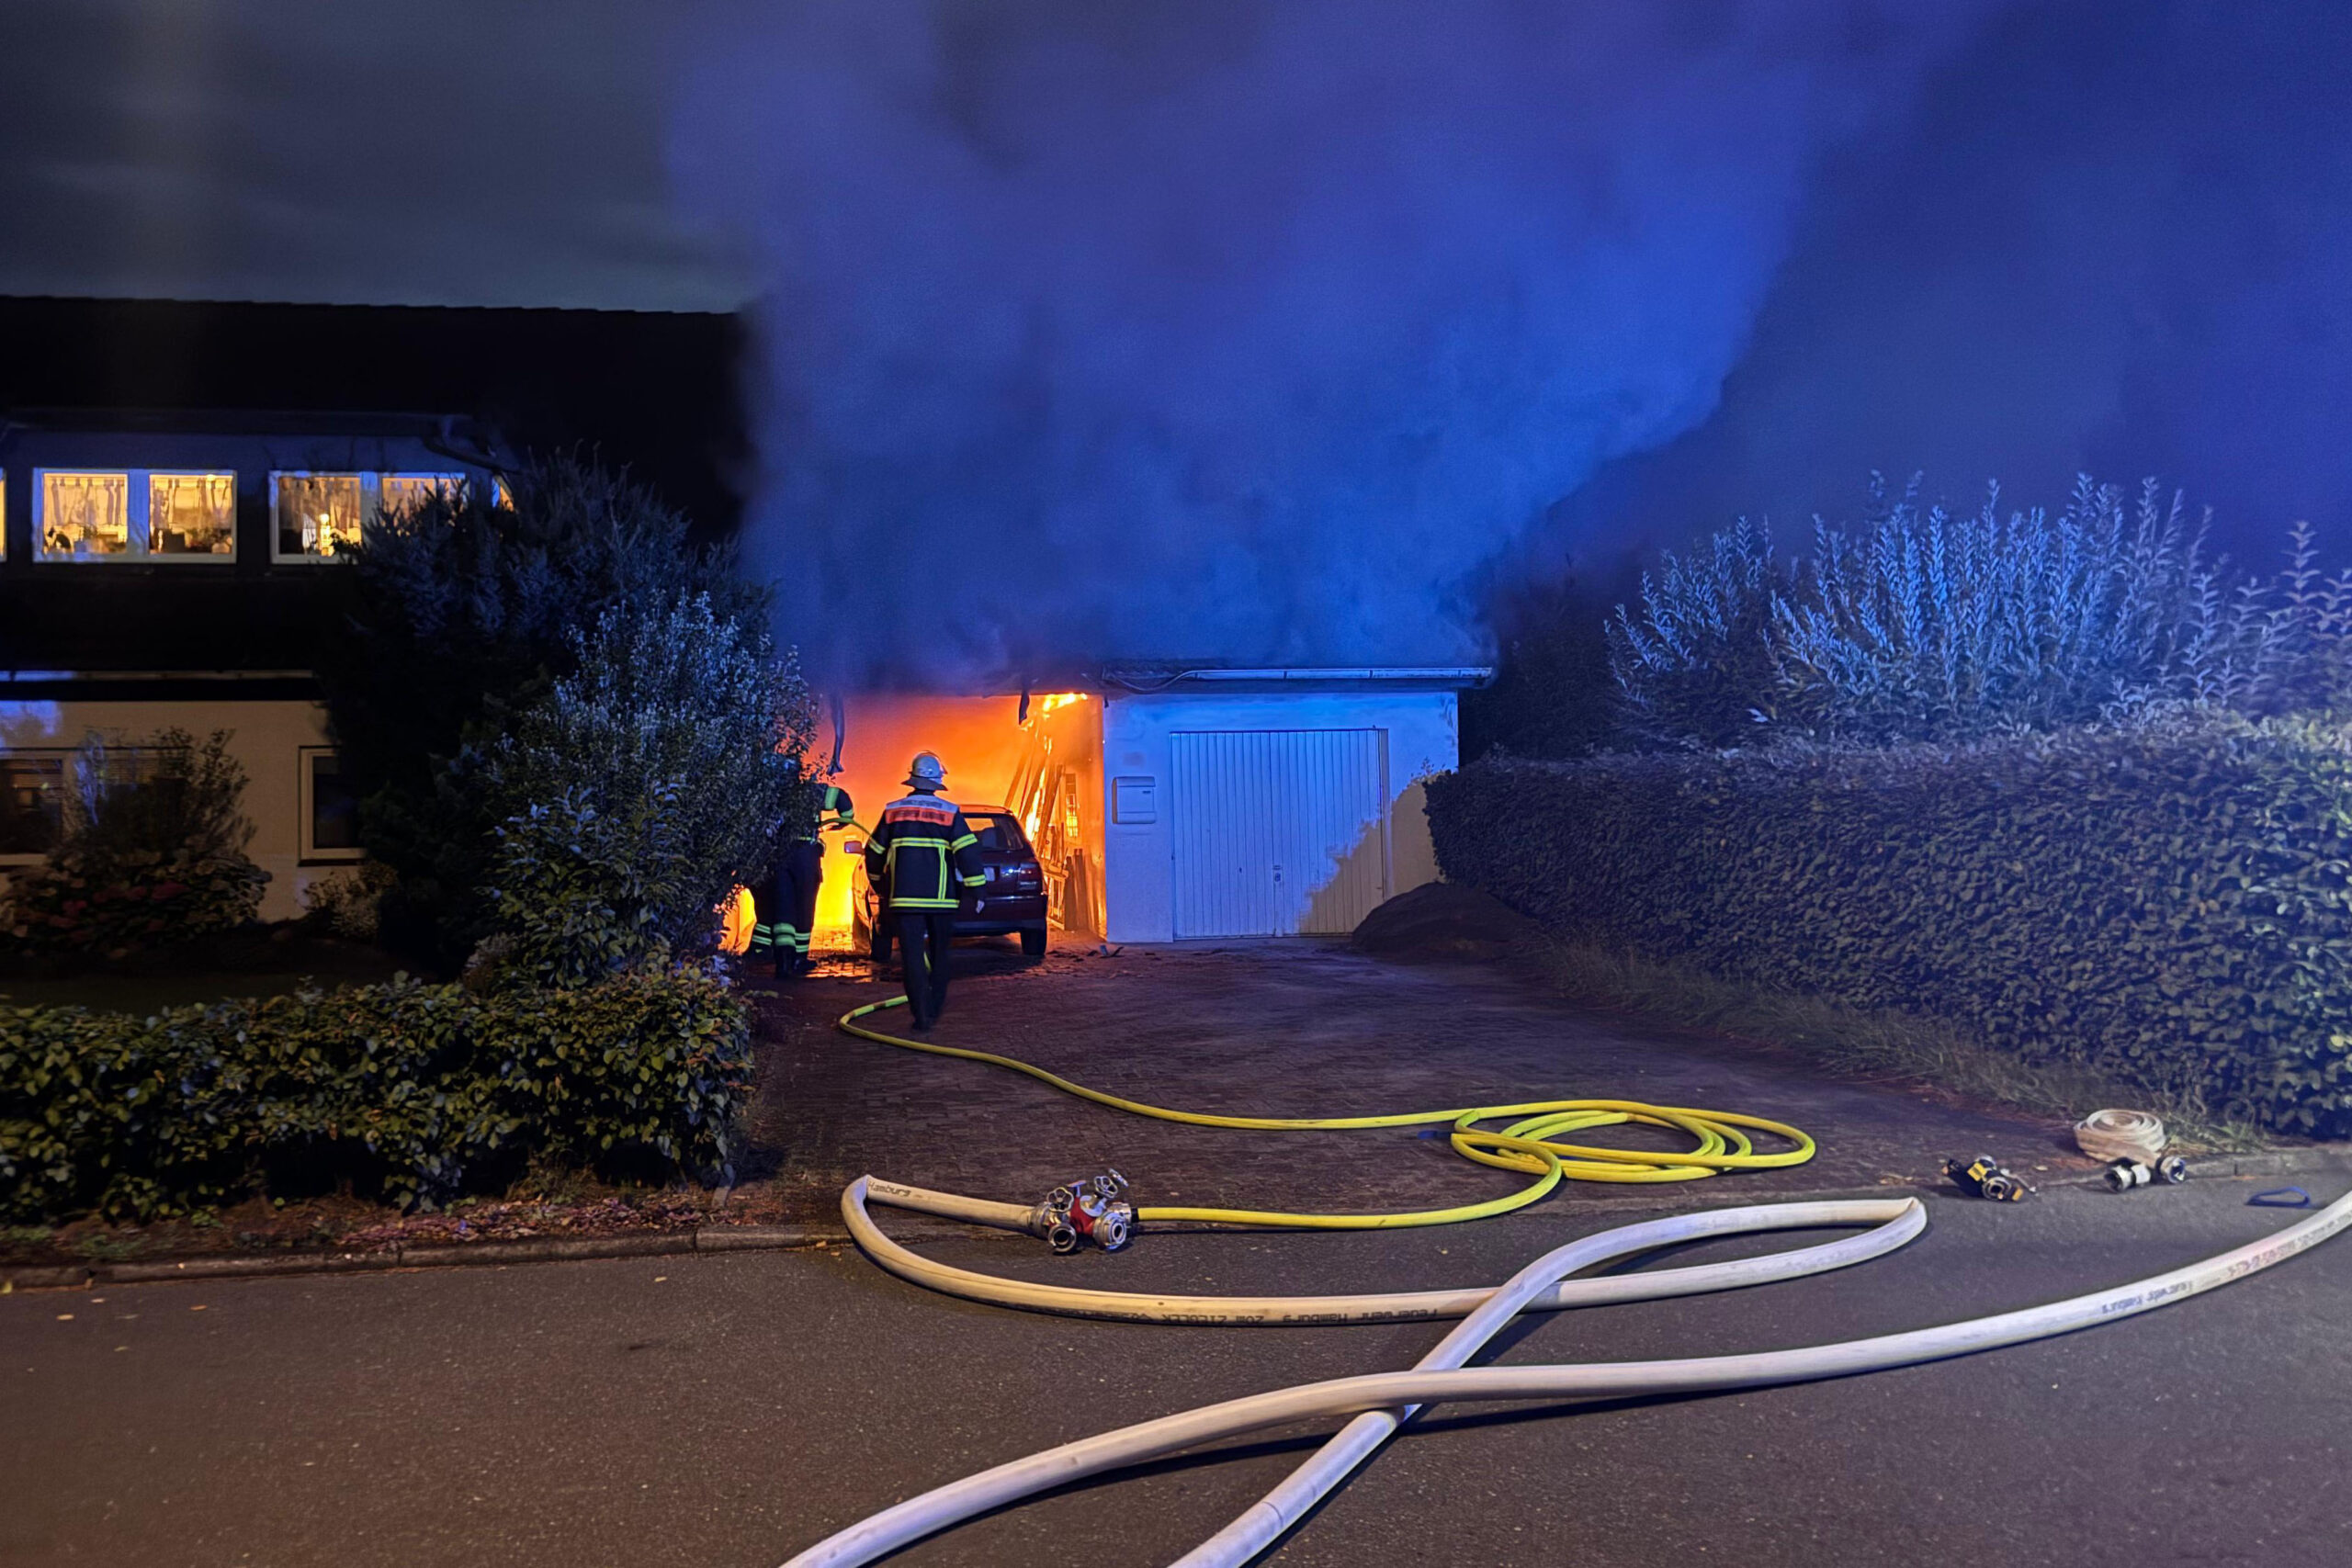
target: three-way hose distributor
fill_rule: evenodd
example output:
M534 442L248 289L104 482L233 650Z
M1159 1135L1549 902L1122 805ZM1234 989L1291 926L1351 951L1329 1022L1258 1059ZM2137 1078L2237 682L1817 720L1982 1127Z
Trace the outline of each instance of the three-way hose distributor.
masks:
M1052 1189L1033 1211L1030 1228L1046 1240L1056 1254L1074 1254L1089 1240L1107 1253L1125 1247L1135 1232L1136 1212L1126 1196L1128 1181L1114 1167Z

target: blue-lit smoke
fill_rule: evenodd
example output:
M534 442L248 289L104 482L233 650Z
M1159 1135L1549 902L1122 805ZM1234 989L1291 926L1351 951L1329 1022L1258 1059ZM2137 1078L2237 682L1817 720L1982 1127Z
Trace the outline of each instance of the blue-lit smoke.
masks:
M1679 541L1742 514L1767 514L1793 536L1816 509L1850 516L1870 470L1926 471L1930 492L1973 508L1994 476L2014 502L2060 502L2078 470L2126 483L2156 473L2215 509L2214 539L2246 565L2271 569L2290 520L2311 519L2331 565L2352 557L2352 6L2336 0L2041 0L1992 15L1927 75L1906 120L1889 134L1851 141L1829 163L1715 412L1676 441L1605 466L1531 541L1528 565L1556 565L1572 551L1587 584L1611 590L1635 546Z
M1658 446L1707 418L1791 244L1824 151L1897 125L1928 65L1966 38L1986 6L1951 0L1690 0L1678 5L1531 0L1012 0L989 5L855 2L698 12L672 151L689 207L745 238L764 268L751 555L784 583L784 630L831 677L1039 675L1107 657L1328 663L1456 659L1481 650L1486 565L1606 461Z

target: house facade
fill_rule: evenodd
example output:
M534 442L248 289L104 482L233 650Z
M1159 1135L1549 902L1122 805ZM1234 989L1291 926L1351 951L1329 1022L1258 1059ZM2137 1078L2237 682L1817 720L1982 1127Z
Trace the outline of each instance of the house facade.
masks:
M271 876L260 913L270 920L299 915L309 886L360 858L355 805L339 767L314 671L333 640L348 635L352 546L365 519L449 485L494 486L497 470L527 450L583 449L649 481L710 537L732 530L739 507L731 469L743 442L735 378L743 330L735 318L642 313L0 299L0 872L39 862L62 829L83 749L102 749L108 769L132 768L160 731L223 732L248 781L243 807L256 829L248 853Z
M261 911L266 919L296 916L311 884L359 858L355 804L342 779L313 671L323 642L343 634L350 554L364 518L441 490L497 483L484 432L458 416L317 414L296 412L17 411L0 431L0 868L38 863L62 832L85 748L106 750L109 769L132 768L163 731L223 732L248 781L243 806L256 830L248 853L271 876Z

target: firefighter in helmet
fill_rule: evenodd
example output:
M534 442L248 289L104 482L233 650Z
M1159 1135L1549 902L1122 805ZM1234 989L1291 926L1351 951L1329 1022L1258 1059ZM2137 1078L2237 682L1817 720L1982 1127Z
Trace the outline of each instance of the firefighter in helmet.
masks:
M978 838L955 803L943 797L944 769L936 755L922 751L912 760L906 783L912 793L886 807L865 849L869 884L880 896L876 919L892 920L903 960L907 998L915 1029L927 1032L944 1006L954 921L962 889L979 887L984 879L977 850Z
M753 892L754 923L748 955L756 961L772 956L777 979L797 979L810 968L809 949L823 866L821 833L849 825L854 811L847 791L828 784L822 790L820 813L815 821L803 824L788 822L779 829L776 850L765 877Z

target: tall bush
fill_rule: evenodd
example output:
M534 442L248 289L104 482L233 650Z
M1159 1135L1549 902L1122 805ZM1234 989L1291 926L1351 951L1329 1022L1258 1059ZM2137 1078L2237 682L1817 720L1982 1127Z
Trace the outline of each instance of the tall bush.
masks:
M670 604L704 593L720 620L763 627L766 595L737 579L728 549L695 543L686 518L641 485L591 460L569 455L541 460L506 477L505 498L466 487L368 520L355 561L356 606L347 637L331 641L321 667L337 747L362 798L361 834L368 852L398 874L379 911L385 939L427 962L452 971L492 926L492 910L481 891L506 809L477 766L512 721L574 667L578 634L616 604Z
M1447 878L1478 886L1574 939L1696 965L1728 978L1857 1007L1931 1014L2031 1061L2074 1061L2205 1101L2215 1113L2330 1136L2352 1132L2352 726L2208 714L1954 748L1810 749L1478 764L1430 783L1429 814Z
M813 818L817 802L799 768L814 728L813 703L789 652L779 656L761 631L720 615L706 594L669 604L611 605L576 642L574 665L486 756L481 773L505 812L487 883L504 967L511 978L567 987L708 951L717 942L721 900L764 865L773 832L788 812Z
M2050 730L2170 702L2256 715L2325 706L2344 695L2352 579L2318 580L2307 529L2291 535L2290 570L2270 581L2236 576L2208 552L2180 498L2147 482L2134 498L2084 478L2062 511L2002 511L1996 488L1973 514L1920 503L1917 482L1898 495L1873 482L1871 504L1859 526L1842 529L1816 520L1808 554L1778 557L1764 534L1743 522L1645 577L1637 606L1620 606L1611 625L1611 664L1632 734L1649 740L1708 747L1800 739L1879 742L1964 739L2019 730Z

